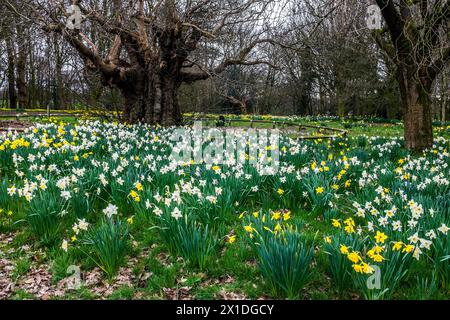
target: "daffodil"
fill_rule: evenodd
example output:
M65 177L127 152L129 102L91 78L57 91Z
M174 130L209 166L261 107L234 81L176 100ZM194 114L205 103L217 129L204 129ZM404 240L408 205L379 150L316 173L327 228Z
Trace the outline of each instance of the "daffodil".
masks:
M336 228L341 228L341 222L340 224L339 220L336 219L332 219L332 226Z
M340 245L340 253L343 254L349 254L349 250L347 246L344 245Z
M62 250L64 250L66 253L68 250L68 241L64 239L61 246Z
M361 263L362 271L363 273L368 274L372 274L375 270L368 264L364 262Z
M406 253L404 252L408 253L412 252L414 250L414 246L409 244L407 245L405 245L402 251L402 253Z
M358 253L357 253L353 251L354 252L349 253L347 256L347 257L351 262L356 263L361 260L361 258Z
M244 230L249 233L252 233L254 229L253 228L251 225L246 225L245 227L244 225Z
M355 233L355 228L351 225L346 225L344 228L344 229L348 234Z
M374 261L379 263L380 262L384 261L385 259L382 255L378 254L375 254L372 258Z
M377 232L375 236L375 241L378 243L384 243L387 238L389 237L382 232L378 231Z
M140 197L138 193L134 190L131 190L130 195L133 199L136 202L140 202Z
M352 266L355 272L360 273L364 272L363 271L363 267L359 264L353 264Z
M279 220L281 217L281 213L278 211L274 212L272 214L272 219L275 220Z
M136 190L141 191L143 190L143 187L141 183L139 182L138 181L135 185Z

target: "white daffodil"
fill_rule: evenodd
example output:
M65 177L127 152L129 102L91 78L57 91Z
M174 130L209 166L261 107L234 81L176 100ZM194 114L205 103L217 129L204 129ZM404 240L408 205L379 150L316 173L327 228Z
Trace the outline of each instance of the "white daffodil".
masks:
M61 248L66 252L68 251L68 241L64 239L62 242Z
M110 218L118 213L118 207L114 205L110 204L103 210L103 213L109 218Z
M171 216L177 220L182 217L182 213L181 212L178 208L179 207L175 207L171 214Z
M438 232L439 231L444 234L447 234L450 229L449 227L448 227L444 224L442 224L441 227L438 228Z

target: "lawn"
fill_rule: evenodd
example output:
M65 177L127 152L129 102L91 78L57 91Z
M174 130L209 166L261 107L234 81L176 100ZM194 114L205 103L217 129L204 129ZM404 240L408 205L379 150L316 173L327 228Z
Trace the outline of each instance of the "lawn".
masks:
M412 155L403 149L402 126L396 123L386 124L363 120L342 122L334 118L286 118L294 122L348 130L348 135L331 139L298 140L292 135L281 135L279 143L280 165L274 174L266 175L249 163L206 164L193 161L176 163L170 156L175 142L170 139L174 129L124 125L115 122L60 120L40 122L24 133L0 136L0 299L257 299L261 298L318 299L448 299L450 295L450 237L449 126L436 126L434 147L423 154ZM260 117L279 122L284 118ZM206 139L204 146L215 143Z

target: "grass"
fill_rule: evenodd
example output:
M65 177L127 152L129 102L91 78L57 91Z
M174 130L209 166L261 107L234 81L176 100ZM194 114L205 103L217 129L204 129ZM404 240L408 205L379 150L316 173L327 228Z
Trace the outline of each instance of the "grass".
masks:
M16 263L14 271L12 275L13 279L17 280L17 279L23 275L28 274L26 273L30 270L31 264L31 262L26 258L21 258L17 260Z

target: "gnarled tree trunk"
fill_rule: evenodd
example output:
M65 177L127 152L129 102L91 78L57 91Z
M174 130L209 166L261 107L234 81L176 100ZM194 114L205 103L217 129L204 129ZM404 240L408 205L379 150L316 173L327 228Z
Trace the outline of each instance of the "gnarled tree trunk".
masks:
M179 125L182 121L182 116L178 101L178 93L181 83L174 77L154 66L149 66L129 75L124 84L119 86L125 99L125 105L124 120L130 123L142 122L143 123L157 123L167 125Z

